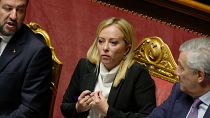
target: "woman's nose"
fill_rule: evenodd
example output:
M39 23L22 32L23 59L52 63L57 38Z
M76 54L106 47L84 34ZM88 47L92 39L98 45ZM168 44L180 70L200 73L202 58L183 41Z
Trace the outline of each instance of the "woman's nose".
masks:
M109 46L108 43L104 43L103 48L104 51L108 51L109 50Z

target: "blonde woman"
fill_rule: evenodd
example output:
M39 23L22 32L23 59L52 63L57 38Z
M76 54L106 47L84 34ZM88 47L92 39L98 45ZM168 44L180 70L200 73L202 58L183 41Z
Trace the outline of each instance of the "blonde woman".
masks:
M101 22L97 29L96 36L95 40L89 49L87 53L87 59L82 58L78 63L76 68L71 79L71 81L65 93L61 106L61 110L64 116L68 118L100 118L104 117L109 118L120 118L124 117L129 118L140 118L148 115L153 109L156 105L155 94L155 86L154 82L151 78L147 69L142 65L138 63L133 59L134 41L134 32L132 26L125 19L112 17Z

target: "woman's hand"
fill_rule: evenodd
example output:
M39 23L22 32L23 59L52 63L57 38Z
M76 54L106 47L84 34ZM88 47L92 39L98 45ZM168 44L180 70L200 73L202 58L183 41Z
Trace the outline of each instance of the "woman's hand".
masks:
M96 110L97 111L104 117L107 115L108 108L109 106L107 102L107 99L103 96L101 91L96 91L90 94L90 95L92 99L92 102L89 104L91 104L91 108Z
M78 98L78 100L76 104L76 108L77 112L84 112L90 109L91 107L90 103L92 102L92 99L90 95L91 93L91 91L87 90L86 90L82 92Z

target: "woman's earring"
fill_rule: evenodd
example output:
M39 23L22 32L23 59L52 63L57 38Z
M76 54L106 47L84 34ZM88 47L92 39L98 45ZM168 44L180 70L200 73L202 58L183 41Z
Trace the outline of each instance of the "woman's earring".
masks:
M125 53L123 57L123 60L126 60L127 58L127 54Z

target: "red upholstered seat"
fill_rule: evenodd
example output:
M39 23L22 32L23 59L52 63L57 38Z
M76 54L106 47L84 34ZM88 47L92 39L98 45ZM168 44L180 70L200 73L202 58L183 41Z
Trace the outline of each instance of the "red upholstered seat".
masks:
M155 82L156 86L156 99L157 105L159 105L165 100L166 100L170 93L173 85L173 83L169 82L153 76L154 77L152 77Z
M151 75L155 82L156 86L156 95L157 105L160 105L169 95L171 91L173 85L177 80L178 82L178 78L174 73L175 70L177 65L167 44L164 43L161 38L157 37L150 37L148 38L144 38L139 44L135 50L135 57L136 61L142 64L146 65L147 69L148 68Z

